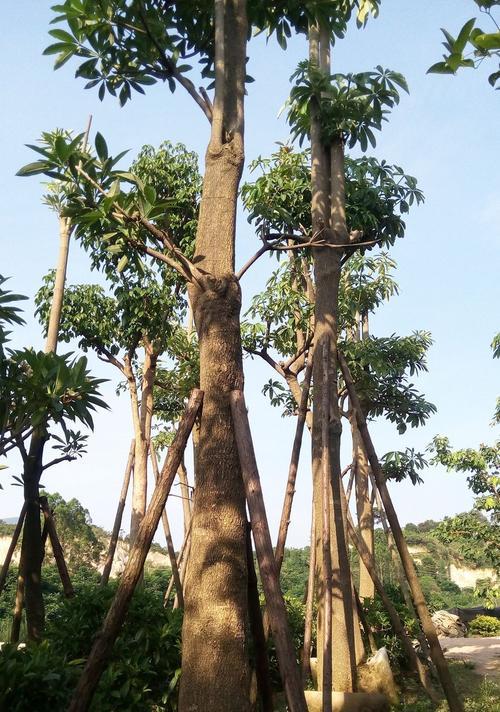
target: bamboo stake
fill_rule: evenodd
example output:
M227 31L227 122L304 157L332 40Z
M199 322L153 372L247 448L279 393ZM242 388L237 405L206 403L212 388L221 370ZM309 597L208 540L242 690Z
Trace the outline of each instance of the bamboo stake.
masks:
M176 601L174 601L174 608L184 608L184 601L181 581L174 548L166 509L164 508L161 515L162 522L167 545L167 549L172 571L174 581L177 593ZM155 448L152 442L150 444L150 454L155 481L156 484L159 479L159 475L158 462Z
M15 601L10 638L10 642L15 644L19 642L20 630L22 618L22 614L25 602L25 584L23 560L22 553L21 555L17 584Z
M346 361L343 354L339 353L339 360L351 403L355 409L358 425L372 470L395 541L410 588L415 606L421 622L423 630L429 644L430 652L451 712L463 712L463 704L458 695L452 679L430 615L425 600L415 568L413 560L410 554L395 510L384 477L359 401L353 381Z
M135 451L135 439L132 439L130 447L117 509L110 539L106 559L100 581L100 585L104 587L108 583L112 567L122 521L123 514L125 507L134 461Z
M191 523L182 545L177 560L177 565L180 573L181 583L183 586L185 573L190 547L190 543ZM174 585L174 580L173 575L170 578L164 597L164 606L166 607Z
M255 546L272 634L276 647L281 676L290 712L308 712L299 669L295 661L295 653L287 619L286 609L279 585L279 579L267 519L258 470L255 457L243 393L238 390L230 392L229 397L233 420L235 438L238 451Z
M352 466L351 470L348 484L346 492L346 496L347 506L349 505L351 495L354 481L355 473L355 468L353 467Z
M0 593L3 591L6 581L11 561L21 533L26 511L26 503L23 503L19 518L12 536L0 574Z
M261 701L262 712L270 712L274 711L272 688L269 670L269 662L267 648L267 644L259 598L258 588L251 541L251 526L249 521L247 527L246 545L247 551L248 593L250 626L254 645L256 662L255 667L255 673L257 681L257 686Z
M189 485L187 471L183 460L178 471L178 475L182 499L184 523L184 535L186 535L190 527L191 517L191 502Z
M182 419L170 448L159 479L154 489L148 508L139 528L136 540L132 548L115 596L100 631L97 635L88 658L69 705L68 712L87 712L98 684L124 620L133 594L142 573L143 567L169 493L196 417L202 404L203 392L195 389L191 394Z
M348 527L349 535L361 559L373 581L376 589L387 611L393 628L396 634L400 638L413 670L417 673L423 687L429 696L433 701L437 701L436 695L429 678L427 670L418 657L409 637L406 632L399 616L392 602L388 596L376 572L371 555L365 543L359 536L354 526L349 512L348 521Z
M295 490L296 479L305 424L308 407L308 401L312 372L312 354L311 352L307 365L302 390L297 419L296 429L288 473L288 477L282 511L277 542L275 552L275 556L278 573L280 573L284 556L285 547Z
M383 530L385 534L389 551L397 573L398 580L406 605L417 622L418 628L417 638L420 644L423 653L428 660L430 660L430 652L426 638L421 629L419 619L414 607L409 586L404 574L393 536L387 521L382 501L372 474L370 471L370 476L372 484L372 492L375 496Z
M308 577L306 607L304 629L304 643L302 657L302 675L304 686L311 675L310 664L312 641L313 614L314 602L315 570L316 565L315 556L316 552L315 541L315 509L313 502L312 510L310 548L309 569Z
M54 557L62 584L65 597L69 598L73 597L75 593L66 564L63 551L57 532L53 516L48 504L46 496L39 497L40 506L42 510L47 528L48 535L50 540Z
M330 411L328 360L328 345L324 344L322 355L322 374L323 380L322 387L323 391L322 408L323 417L322 422L322 488L321 492L322 496L322 576L325 588L323 600L324 631L323 638L322 699L322 712L332 712L332 700L331 695L333 687L332 682L332 571L331 548L330 515L330 472L331 468L330 457L329 427L330 423L329 415Z

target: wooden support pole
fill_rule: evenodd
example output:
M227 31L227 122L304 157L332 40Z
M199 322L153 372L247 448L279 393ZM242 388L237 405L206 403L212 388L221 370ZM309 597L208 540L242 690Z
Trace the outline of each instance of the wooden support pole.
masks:
M361 559L373 581L376 590L381 599L390 619L394 631L401 641L407 655L409 659L411 668L417 673L424 689L432 700L436 702L436 696L429 678L427 670L419 659L408 635L405 630L402 622L392 602L386 592L375 569L372 557L365 543L359 536L353 524L351 516L349 512L348 519L348 527L349 535Z
M182 500L184 523L184 535L186 536L190 526L192 513L191 512L191 501L187 470L183 460L180 465L178 472L178 475Z
M331 495L330 496L331 476L329 419L330 407L329 393L330 389L329 378L328 345L324 344L322 355L322 390L323 394L322 403L322 412L323 416L321 425L322 447L321 465L322 469L322 486L321 490L322 500L322 519L321 530L322 552L322 577L325 589L323 599L323 618L324 624L323 633L322 706L323 712L332 712L332 700L331 695L333 687L332 664L332 571L331 548L330 513Z
M21 533L26 512L26 503L24 503L21 510L20 515L12 536L0 574L0 593L3 591L9 571L11 561Z
M414 607L411 594L397 550L392 533L388 524L382 501L372 474L370 471L370 475L372 486L372 493L375 497L383 530L385 534L390 555L396 569L398 581L407 607L417 622L418 630L416 634L423 653L431 663L429 646L420 626L420 622Z
M430 615L425 600L415 568L413 560L410 554L394 507L386 484L384 475L377 456L346 360L343 355L339 352L339 361L351 403L355 410L359 429L362 436L364 445L395 541L412 595L413 601L421 622L423 630L429 644L430 652L451 712L463 712L463 704L456 690Z
M167 549L177 594L176 601L173 608L184 608L184 601L181 581L178 567L166 509L164 508L161 515L163 527L167 545ZM156 484L159 479L159 473L158 462L155 448L152 442L150 444L150 455L155 481Z
M353 467L352 466L351 470L347 488L346 493L346 498L347 506L349 506L355 475L355 468Z
M23 556L22 551L19 565L19 569L17 582L16 595L10 637L10 642L15 644L19 642L22 615L25 603L25 580Z
M308 712L300 673L295 658L295 652L288 624L286 610L279 584L279 579L267 519L258 470L253 447L243 392L236 390L230 393L229 397L233 420L235 438L238 450L246 496L259 567L273 639L275 643L281 676L290 712Z
M261 702L261 712L270 712L274 711L272 688L269 669L269 663L266 638L259 598L257 579L254 563L251 539L251 525L248 521L246 543L247 553L248 593L249 615L250 626L255 652L255 671L257 682L257 687Z
M275 554L277 569L279 574L281 570L283 560L295 489L296 480L304 429L308 407L308 401L312 372L312 353L308 362L302 387L301 397L298 411L296 428L289 468L285 495L283 505Z
M132 439L130 447L117 509L108 548L106 559L100 581L100 585L104 587L108 583L112 567L122 521L128 491L134 462L135 448L135 439Z
M112 603L100 631L97 635L69 705L68 712L87 712L95 690L108 661L109 657L126 615L134 591L143 571L143 567L169 493L196 417L202 404L203 392L195 388L191 395L158 480L145 515L139 527L138 533L130 554Z
M185 574L190 548L191 520L190 526L182 544L179 554L176 560L178 569L180 574L181 584L183 586ZM164 606L167 605L175 583L173 575L170 578L164 597Z
M370 652L373 656L377 651L377 645L370 626L366 617L361 600L360 599L358 591L355 586L353 586L355 598L355 601L359 619L363 628Z
M312 636L314 609L315 573L316 564L315 557L316 553L315 540L315 508L313 503L312 509L311 528L309 566L305 617L304 628L304 644L302 654L302 675L304 687L311 675L310 663L312 643Z
M49 507L47 497L41 496L39 499L40 505L44 518L54 557L61 581L65 597L69 598L74 596L74 590L64 557L64 553L58 536L52 512Z

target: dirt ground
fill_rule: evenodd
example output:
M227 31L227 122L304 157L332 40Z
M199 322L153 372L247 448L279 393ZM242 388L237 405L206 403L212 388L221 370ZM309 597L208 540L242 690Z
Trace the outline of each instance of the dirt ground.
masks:
M500 637L470 637L466 638L440 638L440 642L447 658L469 661L474 664L474 670L477 674L500 678Z

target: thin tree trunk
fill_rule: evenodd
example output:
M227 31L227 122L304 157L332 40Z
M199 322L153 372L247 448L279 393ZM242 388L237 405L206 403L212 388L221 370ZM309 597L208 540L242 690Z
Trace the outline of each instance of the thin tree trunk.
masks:
M26 509L26 503L23 503L20 515L12 536L0 574L0 593L3 591L9 571L10 564L22 530Z
M136 586L141 577L145 561L158 525L195 419L201 406L203 395L202 391L194 390L191 395L183 417L169 451L159 479L154 489L146 515L141 524L114 598L100 631L97 635L69 706L68 712L86 712L90 705L93 695L108 661L115 641L120 631Z
M70 240L72 229L71 221L68 217L59 216L59 253L55 276L54 286L49 319L45 352L56 352L57 348L60 319L62 309Z
M64 553L57 533L53 516L48 504L47 497L44 496L39 498L40 506L43 513L48 534L51 544L54 557L61 581L65 597L69 598L73 597L75 593L70 577L64 557Z
M228 397L230 391L243 388L243 375L240 325L241 289L234 272L235 230L238 190L244 163L244 104L247 31L246 0L215 0L215 89L211 136L206 155L205 170L195 249L196 265L204 274L202 280L190 283L189 294L199 340L200 360L200 386L205 393L199 440L195 458L195 484L191 538L191 551L185 580L182 665L179 699L179 712L204 712L208 710L250 712L250 670L247 650L248 620L245 498Z
M355 475L356 497L356 509L360 536L372 558L374 557L374 529L373 508L370 500L369 483L369 465L363 445L361 436L357 427L355 414L351 412L350 417ZM375 591L373 582L362 561L360 561L359 580L359 595L361 600L374 597Z
M167 545L167 549L171 566L174 581L177 593L173 608L184 608L184 603L182 587L174 548L166 508L162 512L161 518ZM158 482L159 478L159 471L156 453L153 443L150 444L150 453L155 482Z
M189 555L191 527L187 533L182 544L179 554L176 560L180 575L181 583L183 587L183 595L185 589L183 584L184 582L186 562L187 562ZM174 586L174 578L172 574L170 578L164 597L164 606L167 605Z
M256 573L254 563L251 539L251 526L248 521L247 528L247 549L248 583L249 618L255 653L255 670L258 690L261 702L262 712L270 712L274 711L272 688L269 670L269 663L266 638L260 604Z
M44 447L47 437L45 428L35 430L32 436L29 450L24 467L24 493L26 506L20 564L20 576L24 582L26 616L28 640L37 642L41 640L43 631L45 614L41 585L41 567L43 556L41 532L39 496L39 483L43 468L42 462Z
M342 253L341 249L315 248L313 252L316 295L315 304L315 349L322 349L324 344L328 344L329 352L330 414L322 411L321 365L317 359L313 369L314 384L312 449L313 463L313 495L316 506L316 522L322 521L321 482L322 421L325 417L329 422L330 442L331 479L333 501L333 517L331 534L333 579L333 626L336 636L333 651L333 688L339 691L352 691L355 685L356 669L351 580L340 494L340 451L341 421L338 407L337 374L338 302ZM341 140L328 151L322 143L321 128L317 108L314 104L311 109L311 166L313 235L321 236L325 241L337 244L347 243L347 229L345 219L345 201L343 151ZM322 641L325 622L322 615L325 586L319 566L321 545L319 526L316 535L317 557L316 555L318 610L318 679L322 671ZM310 30L310 60L325 71L329 71L329 39L323 31L319 42L318 31ZM321 679L318 686L322 689Z
M311 674L310 663L312 644L313 614L314 608L315 560L316 549L315 546L315 508L313 502L311 522L310 550L309 559L309 568L304 629L304 643L302 655L302 670L303 684L305 686Z
M330 387L329 381L328 344L323 344L322 360L323 376L321 385L323 398L322 403L323 418L322 423L322 560L322 570L325 589L323 599L323 613L324 627L322 645L322 706L323 712L331 712L332 708L331 694L332 690L332 571L330 525L330 474L331 470L330 451L329 418L324 416L330 412L330 405L329 401Z
M311 350L302 388L302 391L298 413L296 429L289 468L287 484L282 511L277 542L275 552L275 556L278 573L281 571L292 507L295 490L295 486L305 422L308 408L308 401L312 371L313 355Z
M412 558L410 554L395 510L385 480L384 475L374 448L347 363L344 357L340 353L340 364L351 402L356 412L359 430L362 436L366 451L393 535L396 543L410 588L415 607L421 621L423 630L429 644L430 652L451 712L463 712L463 705L457 693L431 618L429 613Z
M288 623L285 604L279 585L279 578L276 566L256 461L251 436L243 393L239 390L230 393L230 401L241 468L257 557L270 625L277 653L281 676L290 712L307 712L306 704L299 671L295 658L295 653Z
M122 522L131 475L134 463L135 451L135 440L133 439L131 443L118 504L105 562L100 582L101 587L107 585L111 573L113 562Z
M10 642L15 644L19 642L21 624L22 620L22 615L25 603L25 581L23 573L24 568L22 558L23 555L21 551L21 556L19 566L19 570L17 582L16 593L10 637Z

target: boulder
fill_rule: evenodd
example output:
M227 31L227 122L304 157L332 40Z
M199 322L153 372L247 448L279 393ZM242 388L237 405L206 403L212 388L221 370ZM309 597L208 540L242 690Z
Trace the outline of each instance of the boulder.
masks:
M389 712L390 708L389 702L385 696L377 693L352 693L332 692L332 712ZM322 712L322 693L315 691L306 691L305 694L308 712Z
M393 704L398 704L398 694L397 689L392 672L386 648L384 646L364 664L358 668L358 691L368 693L380 693L386 696L389 701Z
M465 637L466 633L466 626L462 622L458 616L443 610L434 612L432 618L438 637L448 637L452 638Z

